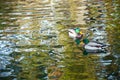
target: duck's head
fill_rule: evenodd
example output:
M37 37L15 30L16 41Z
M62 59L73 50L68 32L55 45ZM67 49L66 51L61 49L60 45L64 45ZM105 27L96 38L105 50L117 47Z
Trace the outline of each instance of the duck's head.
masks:
M74 28L74 29L76 33L80 33L80 28Z
M89 42L90 41L86 38L84 38L83 41L84 44L88 44Z

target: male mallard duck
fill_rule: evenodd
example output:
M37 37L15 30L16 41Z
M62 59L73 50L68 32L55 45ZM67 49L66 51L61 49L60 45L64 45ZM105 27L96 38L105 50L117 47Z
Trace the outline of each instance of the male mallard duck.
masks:
M82 53L84 54L93 53L97 53L106 52L105 46L106 48L107 45L106 44L94 41L90 41L87 39L83 39L83 43L86 44L84 46L84 50L86 50Z
M74 29L68 29L68 33L69 37L75 40L77 36L77 34Z
M102 43L95 41L89 41L86 37L84 40L83 38L83 43L86 45L88 45L96 47L105 47L110 45Z
M82 37L83 37L83 33L81 32L79 28L75 28L73 29L68 29L68 31L69 37L70 37L75 40L76 43L79 44Z

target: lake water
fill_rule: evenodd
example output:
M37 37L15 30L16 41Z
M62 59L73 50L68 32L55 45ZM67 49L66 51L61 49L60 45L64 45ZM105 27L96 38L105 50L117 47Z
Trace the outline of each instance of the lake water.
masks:
M105 80L109 79L115 80L119 80L119 64L118 66L119 60L119 55L117 54L113 56L108 54L112 53L113 47L108 48L108 52L106 53L83 55L81 49L81 45L77 46L72 39L68 37L68 28L80 27L85 36L89 35L89 39L109 44L114 45L109 39L111 39L107 33L110 33L105 29L110 25L116 24L108 21L112 18L108 15L113 13L112 12L109 8L110 7L114 9L114 6L120 6L119 2L113 0L113 3L103 0L5 0L7 1L1 0L0 3L0 80ZM112 14L119 15L119 12L114 13ZM119 20L115 15L115 19ZM106 58L105 55L109 55ZM113 74L116 73L117 75Z

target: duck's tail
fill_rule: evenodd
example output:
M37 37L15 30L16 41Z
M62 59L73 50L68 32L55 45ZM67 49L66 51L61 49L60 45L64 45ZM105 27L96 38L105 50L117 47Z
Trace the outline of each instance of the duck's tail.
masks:
M102 50L101 51L106 53L107 51L108 53L108 49L106 47L102 47Z
M107 47L111 45L109 44L107 44L96 41L92 41L101 45L101 47Z
M111 45L109 44L102 44L102 47L109 47Z

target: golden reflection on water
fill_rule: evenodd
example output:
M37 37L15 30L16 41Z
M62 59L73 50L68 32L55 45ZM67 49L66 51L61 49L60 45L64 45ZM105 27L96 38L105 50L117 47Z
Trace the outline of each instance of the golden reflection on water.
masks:
M73 60L77 58L74 56L81 56L78 54L81 53L79 49L76 49L75 50L76 46L70 46L70 44L76 45L72 42L68 42L71 41L68 37L66 29L71 25L75 26L77 23L77 27L83 26L86 24L85 23L82 19L85 17L81 15L85 12L83 12L85 7L82 5L76 5L76 1L72 0L62 0L57 1L53 0L49 0L43 1L44 0L38 1L27 1L29 0L25 1L20 0L18 1L11 1L0 3L5 5L9 4L11 7L8 6L7 9L5 6L5 9L9 10L8 12L3 9L3 13L1 13L1 18L6 18L10 21L6 22L2 22L2 26L5 26L3 30L9 29L9 31L13 31L13 33L9 33L8 31L4 32L5 36L1 38L5 40L11 40L14 44L15 42L16 46L12 55L14 59L9 67L14 69L14 73L12 73L16 76L4 77L7 78L11 78L13 77L17 79L34 80L38 79L43 80L47 79L48 78L52 80L57 79L62 76L61 80L65 80L71 78L71 79L88 78L88 77L92 79L89 75L87 68L88 63L83 64L78 62L83 62L87 58L83 59L78 57L77 60ZM52 50L56 52L53 54L49 54L50 50L51 52ZM79 3L83 3L84 4L82 1L78 1ZM77 17L81 16L81 20ZM71 52L71 48L75 49L74 51L72 50ZM79 63L79 65L77 64L72 64L75 63ZM83 11L79 12L79 10L83 10ZM60 45L65 45L63 46L58 46ZM64 31L62 33L61 29L62 30ZM62 51L63 52L65 53L63 55ZM62 67L66 66L65 67L65 68ZM10 22L13 21L12 23ZM71 69L74 68L73 70ZM81 73L78 72L80 71Z
M83 20L87 17L83 14L89 12L90 10L90 13L88 17L97 17L101 13L96 11L98 7L100 7L96 0L95 1L94 3L88 2L84 0L16 0L10 0L2 1L4 0L0 1L0 27L1 32L0 34L2 35L0 40L6 40L10 41L16 45L17 46L13 47L14 51L9 55L14 59L11 60L11 64L5 69L11 68L9 69L14 69L14 71L11 76L6 77L2 77L2 79L6 79L31 80L47 80L48 78L51 80L96 80L95 67L95 66L99 64L95 64L94 62L99 59L95 55L83 56L79 46L76 46L72 39L69 38L67 33L67 29L70 28L76 27L80 27L83 32L86 32L86 26L93 25L97 21L93 19L92 21L85 22L85 20ZM103 14L103 18L97 18L97 19L101 20L105 19ZM86 7L86 5L91 5L90 7ZM103 6L102 9L104 10Z
M80 22L78 16L83 15L83 13L78 11L79 10L84 10L84 8L79 8L82 6L80 5L76 5L76 1L72 0L39 0L41 1L35 0L27 0L25 1L21 0L13 1L15 0L9 1L1 1L1 11L0 13L1 23L2 28L0 29L5 31L2 34L4 35L0 38L4 40L9 40L17 46L13 47L14 51L11 55L14 59L10 61L13 62L5 69L9 68L14 70L13 74L7 77L1 77L4 79L15 79L36 80L38 79L43 80L49 79L53 80L54 79L58 79L64 72L63 66L64 67L66 63L64 63L65 56L69 51L70 50L68 45L69 43L67 35L67 29L68 29L70 25L75 25L75 24L79 25L76 27L80 27L80 25L84 26L85 22L82 20L84 17L84 15ZM81 0L77 2L81 3ZM53 53L50 51L54 51ZM65 54L61 53L64 52Z

